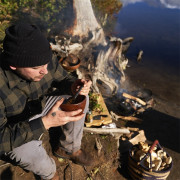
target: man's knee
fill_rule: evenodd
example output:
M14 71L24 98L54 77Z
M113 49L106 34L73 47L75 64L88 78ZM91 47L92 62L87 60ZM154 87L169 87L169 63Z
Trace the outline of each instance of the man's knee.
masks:
M16 148L12 151L9 154L10 159L11 159L14 161L21 167L43 177L43 179L50 179L55 174L56 170L56 165L53 159L49 157L47 153L43 147L42 146L42 142L40 141L31 141L21 146Z
M8 153L11 159L16 161L17 162L21 161L24 162L28 162L36 160L37 158L39 159L43 156L41 155L42 147L41 149L42 142L40 141L33 141L29 142L12 150L10 153Z

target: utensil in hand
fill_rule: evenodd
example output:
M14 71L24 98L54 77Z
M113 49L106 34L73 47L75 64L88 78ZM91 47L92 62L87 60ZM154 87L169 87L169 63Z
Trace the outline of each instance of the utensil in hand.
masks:
M73 104L71 103L75 102L76 99L80 92L84 86L84 84L82 84L79 89L76 93L76 94L69 98L66 102L66 104Z

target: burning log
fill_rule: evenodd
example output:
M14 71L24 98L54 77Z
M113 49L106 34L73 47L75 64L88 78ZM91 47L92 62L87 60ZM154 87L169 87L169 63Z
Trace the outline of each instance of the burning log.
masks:
M135 100L136 101L144 106L146 105L146 102L145 102L139 98L138 98L126 93L123 93L122 96L126 97L126 98Z
M145 90L140 90L131 92L131 94L123 93L122 92L122 97L120 101L119 108L121 112L120 115L125 116L135 116L135 114L143 113L146 110L150 108L154 105L154 101L152 97L152 92L150 90L144 89Z

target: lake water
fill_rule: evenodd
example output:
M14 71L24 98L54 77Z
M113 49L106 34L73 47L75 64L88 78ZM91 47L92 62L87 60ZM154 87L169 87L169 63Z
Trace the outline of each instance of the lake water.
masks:
M144 83L150 86L158 86L161 91L156 92L158 93L164 92L168 93L173 94L172 90L175 92L174 96L180 94L180 2L175 3L175 0L173 5L163 4L159 1L150 1L150 3L144 2L146 1L137 2L134 0L126 0L121 10L115 16L117 20L113 33L123 39L124 38L132 36L134 39L128 51L127 56L130 61L131 67L134 72L129 74L133 80L134 75ZM136 56L140 50L143 50L143 58L141 62L137 64ZM155 91L158 88L154 88ZM142 80L143 78L147 80Z
M180 66L179 62L180 60L180 9L172 9L164 7L159 7L150 5L144 2L139 2L137 3L129 4L122 8L117 16L117 23L114 31L119 37L124 38L129 36L133 36L135 38L129 50L129 55L133 60L133 56L137 54L139 50L143 49L144 53L143 60L148 65L156 66L157 65L163 68L171 70L171 72L178 74Z

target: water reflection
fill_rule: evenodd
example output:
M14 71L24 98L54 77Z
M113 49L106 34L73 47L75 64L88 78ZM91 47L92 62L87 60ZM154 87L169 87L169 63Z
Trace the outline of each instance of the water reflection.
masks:
M124 2L123 7L117 16L117 21L114 33L120 37L124 38L132 35L135 39L130 48L128 54L131 59L135 59L134 54L135 56L140 49L144 50L143 64L147 66L155 67L159 67L159 70L165 70L169 73L173 73L179 75L180 66L179 64L180 38L179 30L180 24L179 17L180 13L179 9L162 8L157 5L161 4L161 6L164 4L169 5L166 7L174 6L179 7L180 1L174 1L171 5L168 0L145 1L139 0L123 0Z
M122 1L124 6L128 5L129 4L133 4L139 2L146 2L151 6L159 7L163 7L173 9L180 9L180 1L178 0L172 0L174 1L170 0L120 0Z

